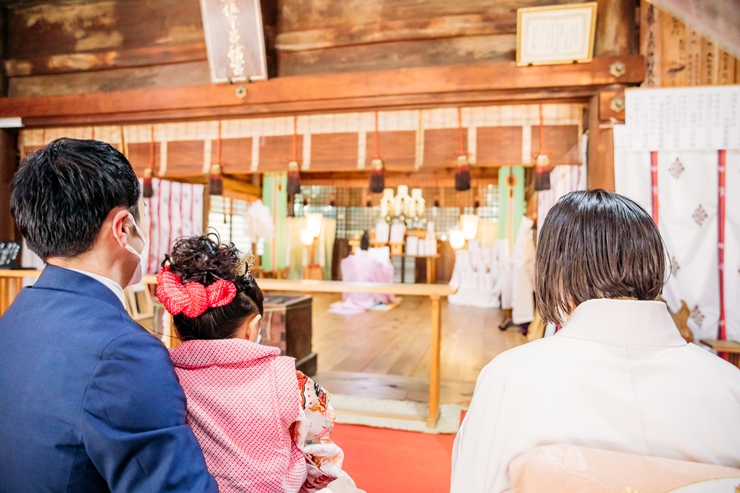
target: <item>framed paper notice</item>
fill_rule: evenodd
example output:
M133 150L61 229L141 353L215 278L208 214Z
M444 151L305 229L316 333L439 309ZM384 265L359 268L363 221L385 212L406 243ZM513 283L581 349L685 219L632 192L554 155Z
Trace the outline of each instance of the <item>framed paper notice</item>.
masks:
M207 52L212 83L228 83L267 79L267 68L263 27L259 0L200 0Z
M522 8L517 10L517 66L560 64L579 62L591 62L595 36L596 16L596 2L542 7Z

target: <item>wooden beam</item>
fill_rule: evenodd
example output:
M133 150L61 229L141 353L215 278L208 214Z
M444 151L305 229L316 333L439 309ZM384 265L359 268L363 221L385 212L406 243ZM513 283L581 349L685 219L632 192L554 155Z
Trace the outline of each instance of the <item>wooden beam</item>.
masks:
M224 176L223 181L224 189L244 194L261 198L262 196L262 188L258 186L238 180Z
M597 25L594 52L594 56L606 56L627 55L637 53L638 39L635 23L635 13L637 5L636 0L597 0Z
M242 180L227 176L222 176L224 192L232 192L240 195L262 198L262 187L246 182ZM162 179L181 182L185 183L202 184L206 185L208 181L208 176L202 175L162 176ZM241 197L239 199L245 199Z
M516 33L511 33L415 40L404 40L348 46L343 46L303 51L278 51L278 76L285 77L354 72L408 68L456 65L511 61L516 60Z
M613 130L606 124L603 128L600 118L600 98L598 94L591 99L588 111L588 129L589 133L587 153L588 183L588 189L601 188L610 191L615 191L614 161Z
M599 92L599 120L602 122L611 122L613 119L620 123L625 123L625 112L624 105L625 97L624 86L618 85L606 88Z
M461 93L474 100L477 93L536 91L542 97L549 91L591 88L619 83L636 84L643 80L645 70L643 56L596 57L591 63L517 68L513 62L437 67L426 67L357 73L278 78L245 86L248 95L239 99L234 86L224 85L142 89L117 92L0 99L0 114L23 117L27 126L47 125L50 118L66 119L65 123L105 121L102 115L117 114L120 121L132 121L145 115L148 121L171 118L174 111L182 118L198 118L210 113L238 116L260 113L322 111L344 107L360 100L359 107L384 106L391 107L406 105L414 98L428 105L452 96L459 105ZM609 73L609 66L616 61L624 62L627 72L618 79Z
M18 77L36 75L43 75L133 67L140 67L207 60L205 42L175 45L137 48L132 49L78 53L58 54L40 57L20 59L9 59L4 62L7 77Z
M11 181L16 169L16 139L17 135L0 128L0 241L14 241L16 237L15 228L15 224L10 212L10 187Z
M455 37L500 34L515 34L517 21L515 9L509 9L504 12L489 12L438 16L430 18L421 18L381 21L355 25L348 24L291 32L281 32L276 39L276 49L280 51L300 51L410 40L423 40Z
M551 103L555 101L565 103L587 102L598 90L599 86L579 86L570 88L509 89L505 90L466 92L454 92L438 94L414 94L403 96L378 96L359 98L276 103L242 106L176 109L164 111L147 111L82 115L70 115L27 117L23 119L25 127L44 127L133 123L149 123L161 121L177 121L258 116L289 116L300 114L335 112L339 113L366 110L434 108L498 104L527 103Z

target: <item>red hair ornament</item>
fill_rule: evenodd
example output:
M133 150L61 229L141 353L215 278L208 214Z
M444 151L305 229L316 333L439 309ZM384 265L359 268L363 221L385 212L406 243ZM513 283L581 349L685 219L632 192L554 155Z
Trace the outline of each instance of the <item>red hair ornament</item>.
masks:
M170 267L166 266L157 273L157 282L156 295L167 311L174 316L182 313L189 318L195 318L201 315L209 308L215 308L227 305L233 301L237 293L236 286L231 281L219 280L207 286L194 282L190 282L183 284L181 278L170 271Z

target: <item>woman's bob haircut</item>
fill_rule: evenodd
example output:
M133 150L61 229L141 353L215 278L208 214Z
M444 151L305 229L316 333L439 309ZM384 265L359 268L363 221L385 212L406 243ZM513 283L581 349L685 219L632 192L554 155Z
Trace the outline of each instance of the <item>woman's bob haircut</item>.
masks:
M544 320L561 325L577 306L586 301L599 298L653 300L660 294L666 280L666 250L656 224L647 212L635 202L621 195L601 190L572 192L562 197L549 212L541 228L536 257L536 298L538 310Z

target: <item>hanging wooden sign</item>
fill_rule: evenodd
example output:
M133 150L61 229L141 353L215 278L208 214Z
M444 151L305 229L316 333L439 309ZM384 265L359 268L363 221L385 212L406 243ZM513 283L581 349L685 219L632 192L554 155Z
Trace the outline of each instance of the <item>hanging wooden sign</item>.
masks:
M577 62L591 62L595 38L596 16L596 2L580 4L571 4L540 7L522 8L517 10L517 66L561 64Z
M259 0L200 0L211 79L212 83L228 83L267 79L267 68L263 27Z

